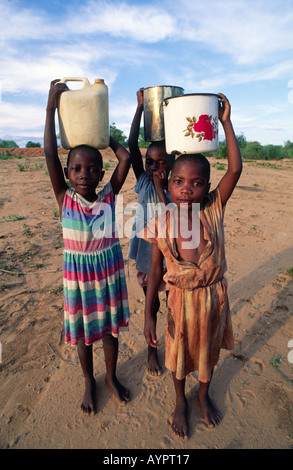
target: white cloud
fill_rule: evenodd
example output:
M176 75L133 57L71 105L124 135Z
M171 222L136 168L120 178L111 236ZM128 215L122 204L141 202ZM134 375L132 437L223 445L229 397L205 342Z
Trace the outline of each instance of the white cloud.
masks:
M12 128L17 131L21 131L25 130L27 133L32 132L31 129L38 128L44 125L45 115L45 109L42 107L34 105L23 105L7 103L2 102L0 105L0 134L3 135L3 133Z
M169 14L167 9L163 9L160 4L156 6L144 5L132 5L122 2L89 1L76 12L72 13L66 24L67 31L74 31L76 35L85 34L95 34L98 36L103 33L116 37L129 38L137 41L149 43L160 41L169 37L176 32L176 17L173 17Z
M53 41L54 39L59 41L70 40L74 43L82 37L101 37L104 33L115 38L122 38L131 39L143 43L153 43L171 37L176 31L176 16L169 15L168 10L158 5L143 5L130 5L122 1L103 1L105 0L81 2L80 6L72 9L68 8L68 16L57 19L51 16L49 11L42 10L42 2L38 10L27 7L25 2L17 1L0 0L0 16L8 20L1 23L0 40L5 43L28 40ZM98 55L100 43L97 38L94 44Z
M107 83L110 88L117 76L116 70L101 64L96 68L97 63L93 61L94 51L87 47L87 45L79 44L78 48L71 45L62 48L56 47L46 53L46 48L43 49L43 55L37 56L24 53L22 55L15 53L6 55L4 51L1 60L1 76L2 92L15 93L39 93L43 94L48 92L50 81L56 78L73 77L87 77L92 83L95 78L102 78L107 77Z
M285 128L276 126L262 125L248 126L242 125L241 128L244 129L253 129L258 130L256 129L262 130L266 130L279 132L285 130L283 129Z
M170 46L183 40L195 45L208 47L210 51L217 51L232 56L235 62L239 64L263 63L278 52L293 51L293 9L290 2L283 0L277 7L275 1L253 0L240 1L228 0L221 2L217 0L208 0L204 2L185 0L174 2L163 0L159 3L129 4L124 1L106 1L102 0L82 2L79 7L72 9L68 8L68 15L59 19L50 16L50 10L46 13L42 8L42 2L38 10L24 6L24 2L0 0L1 18L6 18L10 21L2 21L0 33L4 44L27 39L53 41L71 41L74 45L82 36L90 42L95 37L96 54L99 54L100 43L99 38L104 34L114 38L130 39L142 44L151 44L166 40L170 41Z
M135 93L140 86L149 86L167 83L182 86L186 93L224 91L228 97L231 89L233 94L233 123L254 127L260 124L278 126L278 118L284 121L282 97L273 97L267 108L268 99L263 107L256 105L256 90L263 81L266 86L262 95L271 96L269 91L270 81L274 81L274 92L277 79L285 80L284 100L293 103L292 79L293 75L293 63L291 56L293 45L293 9L292 0L283 0L277 5L275 0L204 0L153 1L147 0L135 4L133 0L93 0L63 4L62 16L58 17L55 8L56 2L41 2L34 8L37 3L23 0L0 0L1 32L0 84L2 92L0 138L3 127L30 132L43 124L46 99L51 79L69 76L86 76L92 83L95 78L104 78L109 88L111 120L127 134L135 109ZM244 89L249 93L251 89L255 102L247 103L247 108L237 115L234 106L234 97L246 105L242 95ZM263 116L276 117L275 122L261 122ZM36 98L37 106L32 104Z
M122 130L127 137L128 137L130 129L131 123L133 119L136 108L136 104L131 103L124 99L114 102L110 100L109 107L109 116L111 125L114 121L118 128ZM141 122L141 126L143 126L143 119Z
M0 33L0 40L9 43L9 41L16 41L28 39L42 39L55 29L54 24L48 24L47 18L45 14L41 14L40 10L36 10L23 6L24 4L17 1L13 1L1 0L0 3L1 28Z
M65 61L49 58L39 58L37 62L33 57L28 57L24 60L18 57L6 57L1 60L3 66L3 70L1 74L3 92L18 92L23 94L30 93L47 93L50 85L50 81L56 78L61 78L60 73L66 76L66 75L71 74L73 64L69 61L65 62ZM82 73L80 65L78 72Z
M177 74L178 82L182 83L182 77L184 77L184 82L182 85L187 93L193 91L186 91L195 89L199 92L219 92L232 85L234 86L250 84L258 82L268 82L272 80L276 80L293 73L293 62L291 59L278 62L278 61L273 64L268 64L256 66L252 66L249 68L231 64L230 70L225 70L224 67L219 65L217 68L210 66L210 68L206 70L206 75L203 79L204 73L200 75L198 67L189 67L185 66L179 69Z
M293 31L292 27L293 17L292 3L283 1L278 4L274 1L254 0L239 1L229 0L221 2L217 0L208 0L201 2L182 0L178 13L178 22L180 26L181 36L195 43L204 44L214 51L219 51L232 56L236 62L240 64L263 63L274 54L280 51L292 51L293 45Z

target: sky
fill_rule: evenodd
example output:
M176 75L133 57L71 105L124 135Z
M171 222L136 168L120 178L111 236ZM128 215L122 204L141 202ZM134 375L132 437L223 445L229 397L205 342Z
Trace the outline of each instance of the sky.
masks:
M136 91L142 87L167 85L184 87L184 93L224 93L230 101L232 109L232 122L237 135L243 134L248 141L257 141L263 144L283 145L287 140L293 140L293 1L289 0L164 0L157 1L139 0L26 0L0 0L0 139L13 139L22 147L29 139L42 143L47 99L50 82L56 78L73 77L86 77L92 84L96 78L103 78L109 89L109 111L110 123L114 123L127 137L137 104ZM224 135L220 126L220 139Z

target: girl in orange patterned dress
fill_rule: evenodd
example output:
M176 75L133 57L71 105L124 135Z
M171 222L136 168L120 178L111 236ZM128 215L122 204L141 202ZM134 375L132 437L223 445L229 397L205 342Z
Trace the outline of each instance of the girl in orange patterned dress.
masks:
M145 335L147 343L153 347L157 347L156 331L151 314L154 301L163 276L162 261L165 256L167 271L163 278L169 287L167 332L166 330L166 367L172 372L176 396L176 403L171 426L174 433L181 438L188 438L187 405L185 394L185 377L192 371L198 370L199 388L198 398L207 426L214 426L220 422L221 415L212 402L208 393L214 367L219 359L220 348L233 349L233 336L227 290L227 285L224 275L226 268L224 233L224 208L236 185L242 170L241 155L230 118L230 105L228 99L221 93L219 117L225 132L228 160L228 169L215 190L210 192L210 166L208 161L203 155L181 155L174 163L169 184L169 190L174 206L164 214L152 220L140 235L152 244L151 264L145 311ZM193 208L199 204L197 240L194 244ZM185 235L181 235L182 230L176 230L175 215L186 225Z

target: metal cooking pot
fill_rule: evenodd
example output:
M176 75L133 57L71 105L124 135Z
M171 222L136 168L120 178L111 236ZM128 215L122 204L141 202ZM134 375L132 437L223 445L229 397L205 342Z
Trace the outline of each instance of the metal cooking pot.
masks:
M165 138L164 125L164 121L163 102L165 98L180 96L184 94L184 89L180 87L174 86L152 86L144 89L143 93L144 99L144 135L145 141L150 142L163 140Z

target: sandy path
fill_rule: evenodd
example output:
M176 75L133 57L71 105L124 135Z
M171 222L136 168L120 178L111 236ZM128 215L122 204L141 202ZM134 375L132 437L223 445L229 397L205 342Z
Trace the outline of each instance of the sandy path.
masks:
M233 352L223 351L212 382L211 394L225 418L217 429L211 431L204 425L196 398L198 384L196 372L187 379L190 423L190 439L183 442L174 437L169 428L168 419L174 408L174 394L170 373L166 369L160 378L154 379L145 373L146 344L143 335L143 295L136 282L136 273L132 262L127 262L128 240L125 236L121 241L125 257L131 313L130 331L121 334L118 376L131 389L132 399L127 406L119 407L104 384L105 368L101 345L97 344L94 349L98 396L98 414L92 417L84 416L78 409L84 387L75 349L63 344L62 240L53 193L45 170L44 157L30 155L22 159L1 161L0 226L1 277L0 284L0 340L2 348L2 362L0 366L0 447L23 449L196 449L293 448L293 364L288 361L288 343L293 337L293 280L285 271L293 265L292 183L293 161L245 163L240 182L226 209L226 238L229 290L236 347ZM165 301L162 296L158 327L159 351L162 362L164 358ZM135 182L132 169L123 189L124 203L134 203L136 199L132 189ZM116 158L106 150L103 157L111 164L104 180L108 179ZM224 171L212 166L212 183L214 187ZM26 167L19 171L18 162Z

